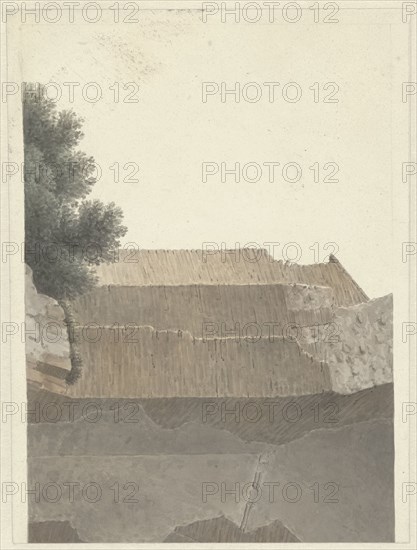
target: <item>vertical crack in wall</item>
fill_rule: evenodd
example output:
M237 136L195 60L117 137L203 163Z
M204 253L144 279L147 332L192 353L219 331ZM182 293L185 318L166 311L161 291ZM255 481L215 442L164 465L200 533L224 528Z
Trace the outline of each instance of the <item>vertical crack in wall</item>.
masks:
M260 486L262 475L265 472L266 466L264 465L269 464L268 453L264 453L259 456L255 472L254 479L252 483L252 487L256 490L256 494L258 495L260 491ZM246 495L248 495L248 491L245 491L245 496L248 500L245 507L241 523L239 528L244 532L246 532L249 516L256 503L258 499L254 501L249 499Z

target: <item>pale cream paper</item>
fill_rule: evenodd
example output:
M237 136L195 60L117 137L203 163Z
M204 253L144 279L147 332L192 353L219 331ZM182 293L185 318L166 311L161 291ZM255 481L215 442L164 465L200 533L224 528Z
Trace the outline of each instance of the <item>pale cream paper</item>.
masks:
M95 25L76 18L75 23L22 23L19 13L3 25L2 60L3 82L99 82L106 92L113 83L140 80L142 95L137 107L104 99L95 104L78 99L71 105L63 96L58 108L72 107L85 118L83 149L94 155L97 162L106 168L112 161L141 163L145 150L147 159L139 185L97 183L94 193L105 201L114 200L123 208L129 232L125 242L135 242L145 248L200 248L205 241L226 242L229 247L250 242L298 242L307 256L313 242L337 242L343 263L371 298L394 292L394 344L396 471L396 545L381 546L412 548L416 502L414 497L402 503L402 484L415 479L415 423L415 417L402 422L402 403L416 401L413 344L402 343L402 323L415 320L415 271L410 261L402 262L402 242L415 242L415 177L402 182L402 162L415 162L415 101L401 102L402 82L415 80L415 16L403 23L401 2L341 2L340 23L328 26L300 21L293 25L279 19L273 24L222 23L218 17L201 24L201 2L140 2L141 22L132 26L112 23L113 11ZM260 102L256 104L201 102L201 82L266 82L300 82L306 95L312 82L340 82L343 99L327 117L322 105ZM201 182L201 162L230 160L243 162L299 161L307 173L312 162L338 161L343 168L336 188L305 180L303 188L283 182L236 183ZM26 425L17 418L2 425L3 479L26 482ZM2 349L2 401L25 402L25 345L15 337ZM2 262L2 321L24 322L23 265L19 254ZM23 188L19 173L2 186L2 242L23 243ZM20 95L15 95L2 104L2 161L23 162ZM26 505L15 499L12 506L2 503L4 548L24 547L27 518ZM170 545L106 545L76 545L76 547L165 548ZM207 128L203 123L209 114L217 123ZM301 544L300 548L324 548L325 544ZM360 547L364 545L338 544L340 548ZM298 2L308 9L313 2ZM132 47L141 57L130 56ZM212 546L189 544L190 548ZM256 545L273 549L273 544Z

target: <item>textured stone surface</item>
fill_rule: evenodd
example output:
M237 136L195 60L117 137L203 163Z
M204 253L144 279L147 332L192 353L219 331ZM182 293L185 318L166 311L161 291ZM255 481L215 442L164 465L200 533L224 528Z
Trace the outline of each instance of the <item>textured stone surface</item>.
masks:
M341 300L340 296L349 288L359 289L337 260L314 266L282 265L263 253L258 261L242 265L230 264L230 255L213 254L205 262L199 251L141 251L133 255L135 260L102 267L103 274L114 284L98 288L74 302L74 312L80 325L81 351L89 366L77 387L69 389L72 396L131 397L253 396L260 397L309 394L330 389L345 394L392 382L392 295L370 301ZM98 324L101 337L95 345L86 336L86 325ZM300 279L329 285L325 286L281 283ZM163 271L169 284L162 286L158 283ZM220 268L219 280L214 276L213 264ZM310 357L311 367L307 363L301 349ZM174 285L179 281L193 281L192 284ZM88 328L93 340L98 332ZM257 278L253 276L258 269L263 273ZM237 375L236 362L242 366ZM336 307L341 303L351 304L345 307ZM142 381L138 387L137 373ZM273 280L275 284L264 283Z
M216 257L210 267L197 264L201 259L196 251L153 251L142 256L142 264L131 266L103 266L104 274L137 286L103 286L77 301L78 336L91 321L105 327L95 342L93 329L78 342L84 363L83 377L73 386L66 387L61 376L70 370L68 339L64 336L56 346L30 341L27 348L30 409L38 411L28 425L29 486L40 483L40 501L29 498L30 538L33 542L268 542L390 542L394 540L394 464L392 358L392 297L370 301L337 261L311 266L290 266L264 257L258 266L250 262L235 266ZM301 328L301 338L263 337L256 342L215 334L206 342L201 339L201 324L206 321L226 325L269 322L294 323ZM64 327L62 310L54 300L37 294L29 277L27 295L27 316L42 327L51 319ZM63 492L58 501L45 499L42 489L52 482ZM98 484L101 495L95 502L89 500L81 490L91 483ZM133 332L116 334L108 325L134 322ZM52 402L64 416L57 420L42 416ZM96 421L89 421L83 413L90 404L101 412ZM315 337L315 325L331 327L325 339ZM68 484L75 483L75 499L70 498ZM74 406L74 418L67 419L68 405ZM181 277L188 285L170 287ZM169 286L145 286L158 284L161 277ZM212 494L202 492L208 483ZM330 338L335 327L337 339Z
M38 293L33 283L31 269L26 265L25 290L26 359L27 363L27 375L29 383L39 388L43 388L58 392L65 392L66 388L64 378L71 369L70 348L66 326L64 322L64 311L53 298Z
M307 287L299 285L220 287L214 285L203 287L107 287L84 297L76 306L84 324L97 323L99 329L79 327L80 351L88 367L77 385L68 390L72 397L219 397L237 397L241 396L264 397L311 394L332 389L336 392L346 394L392 382L392 322L393 308L391 295L353 306L341 308L332 308L330 289ZM212 322L215 329L207 340L202 339L201 329L204 322ZM158 327L181 325L179 330L157 330L150 326L139 326L148 319ZM290 323L295 323L295 329L288 332L281 330ZM252 323L259 331L244 330ZM277 323L271 334L270 323ZM135 323L129 326L128 318ZM322 300L323 308L317 307Z
M340 329L340 342L330 342L324 347L324 359L329 366L333 390L342 393L351 393L378 385L393 382L393 305L392 294L362 304L346 308L336 308L334 321Z

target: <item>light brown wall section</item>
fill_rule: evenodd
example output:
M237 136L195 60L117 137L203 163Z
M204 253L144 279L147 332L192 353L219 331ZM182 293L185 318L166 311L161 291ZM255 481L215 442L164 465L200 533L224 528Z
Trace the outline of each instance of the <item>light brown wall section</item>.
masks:
M115 257L120 261L109 264L102 264L97 270L101 285L127 285L131 286L158 285L217 284L227 285L270 283L298 283L331 287L335 291L336 305L350 305L368 301L368 297L332 255L328 263L307 265L290 264L274 260L264 249L242 249L205 255L202 250L156 250L120 251Z
M102 329L100 339L93 344L81 339L80 346L84 364L82 376L74 386L70 386L68 395L75 397L212 397L220 396L241 397L260 397L310 394L330 390L330 378L327 366L316 361L301 349L297 343L278 339L271 341L264 339L255 343L244 341L238 342L232 339L207 341L195 340L187 333L157 332L148 328L139 328L135 333L136 343L123 341L113 330Z

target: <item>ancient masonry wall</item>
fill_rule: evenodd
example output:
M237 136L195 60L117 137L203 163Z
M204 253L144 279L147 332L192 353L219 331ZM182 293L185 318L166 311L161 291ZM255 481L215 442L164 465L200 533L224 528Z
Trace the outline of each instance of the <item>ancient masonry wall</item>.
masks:
M27 380L31 389L46 390L56 393L65 393L66 389L65 378L71 370L70 347L64 312L56 300L48 296L38 293L34 285L30 268L26 265L25 307L26 339L26 350Z

